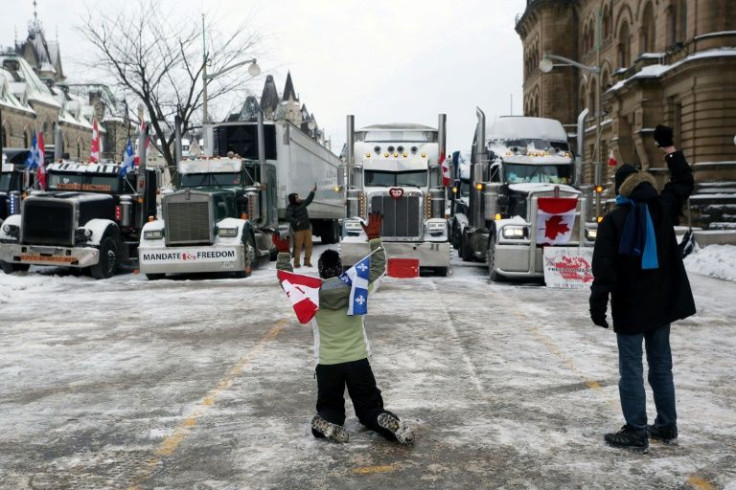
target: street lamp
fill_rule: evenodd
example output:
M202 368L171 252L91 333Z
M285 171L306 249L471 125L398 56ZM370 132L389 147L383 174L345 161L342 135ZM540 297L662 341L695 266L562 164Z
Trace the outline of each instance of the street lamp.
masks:
M596 125L595 166L594 183L596 199L595 201L597 218L601 218L601 200L602 178L601 133L602 108L601 104L602 82L599 75L597 82L596 103L595 113L596 117ZM598 66L592 66L586 65L562 56L546 53L539 64L539 69L544 73L550 73L554 67L563 66L573 66L579 69L600 75L601 71L600 54L600 49L598 52ZM555 64L554 61L559 61L563 63Z
M207 85L209 81L230 71L246 64L250 63L248 70L248 72L251 77L255 77L260 74L261 70L257 62L256 58L236 63L212 74L207 74L207 60L205 60L202 74L203 86L203 126L207 121Z

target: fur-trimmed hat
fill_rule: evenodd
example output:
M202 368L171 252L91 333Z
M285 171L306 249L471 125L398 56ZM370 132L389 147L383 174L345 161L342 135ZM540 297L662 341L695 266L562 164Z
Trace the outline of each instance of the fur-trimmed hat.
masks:
M617 170L615 174L615 194L628 197L639 184L645 182L649 182L652 186L656 188L656 181L648 172L640 171L630 164L622 164Z
M288 200L290 204L297 204L297 201L298 193L292 193L288 195Z

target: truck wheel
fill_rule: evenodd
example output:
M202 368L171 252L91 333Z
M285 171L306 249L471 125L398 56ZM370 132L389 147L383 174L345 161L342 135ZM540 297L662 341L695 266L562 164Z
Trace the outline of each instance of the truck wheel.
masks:
M321 229L320 237L321 237L322 244L333 244L339 242L339 226L336 220L330 220L322 224Z
M30 264L18 264L1 261L0 262L2 270L5 274L11 274L15 272L23 272L28 271Z
M447 267L435 267L435 274L442 277L446 277L448 274L449 268Z
M93 278L99 279L112 277L115 273L118 265L118 248L114 238L107 236L101 242L99 248L100 251L99 262L90 268L90 272Z
M504 277L495 270L495 250L496 240L494 231L491 232L491 237L488 244L487 251L487 260L489 276L489 281L501 281Z
M244 270L236 272L236 277L241 278L247 277L251 275L252 269L255 265L256 261L256 250L251 236L248 236L244 245Z
M474 261L474 256L472 250L469 245L469 239L467 234L464 230L461 236L460 243L459 254L462 260L467 262Z
M159 280L164 278L166 274L162 273L149 273L151 274L146 274L146 278L151 281Z

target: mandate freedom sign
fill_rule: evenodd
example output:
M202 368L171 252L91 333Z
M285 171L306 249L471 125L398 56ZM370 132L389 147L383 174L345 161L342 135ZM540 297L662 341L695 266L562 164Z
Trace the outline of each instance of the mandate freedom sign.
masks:
M544 247L543 264L544 262L544 278L547 287L560 288L578 288L589 287L593 279L592 270L592 259L593 251L592 247Z
M196 262L216 262L229 261L231 262L236 260L236 250L228 248L226 249L177 249L175 250L168 250L164 249L153 251L141 251L140 256L141 262L153 264L176 264Z

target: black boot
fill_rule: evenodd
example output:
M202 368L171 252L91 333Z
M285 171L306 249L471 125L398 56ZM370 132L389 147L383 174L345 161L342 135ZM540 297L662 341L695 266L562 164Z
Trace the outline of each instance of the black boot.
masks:
M654 440L659 441L665 444L677 444L678 431L676 424L667 425L658 427L654 425L649 425L648 427L649 435L653 441Z
M636 450L646 452L649 444L648 437L648 429L636 429L625 424L619 432L605 434L604 439L607 444L613 447Z

